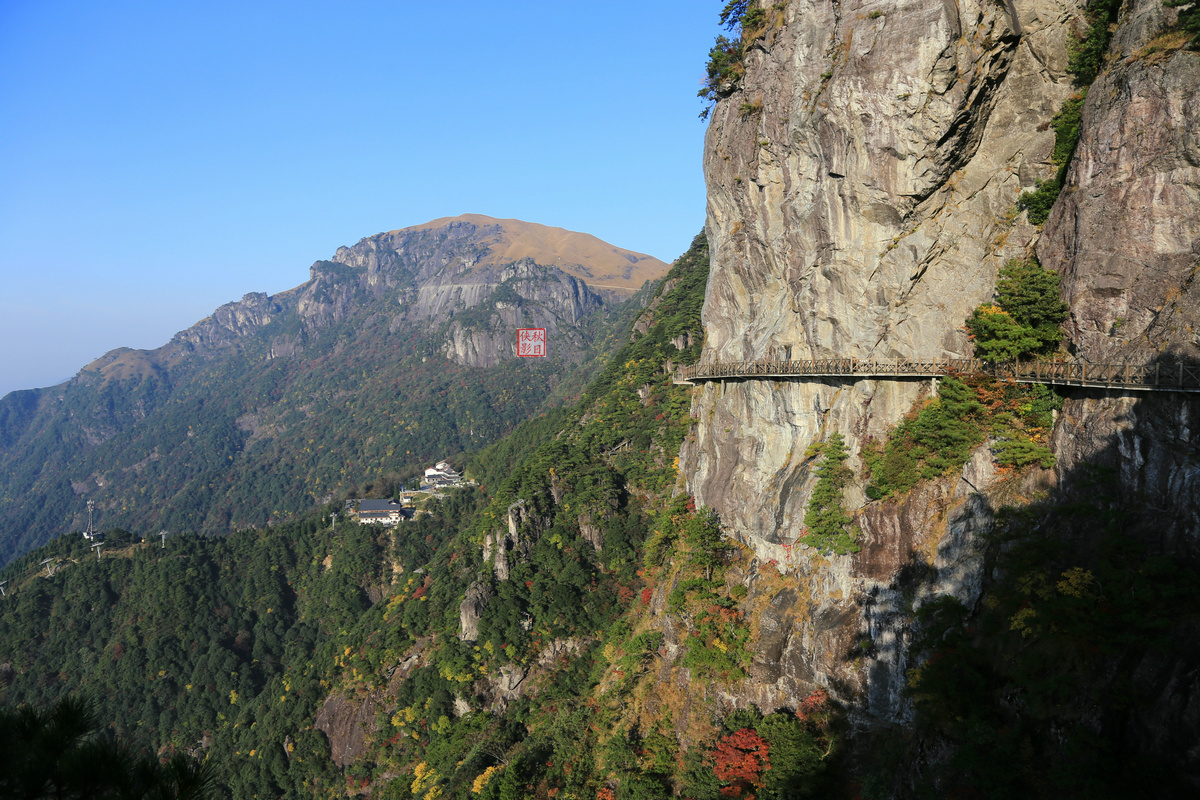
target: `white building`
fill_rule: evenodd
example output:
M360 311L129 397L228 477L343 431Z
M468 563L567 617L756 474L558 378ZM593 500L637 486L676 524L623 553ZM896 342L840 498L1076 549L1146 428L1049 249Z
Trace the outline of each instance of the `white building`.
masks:
M412 510L404 507L399 503L385 499L364 499L358 501L356 512L357 521L361 524L371 524L392 526L412 517Z

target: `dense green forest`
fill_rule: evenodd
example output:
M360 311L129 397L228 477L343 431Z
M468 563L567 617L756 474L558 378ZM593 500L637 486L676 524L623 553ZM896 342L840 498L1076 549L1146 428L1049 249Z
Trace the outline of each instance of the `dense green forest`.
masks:
M463 492L403 528L403 536L346 522L332 529L327 519L315 514L295 523L218 538L185 535L144 545L120 530L109 531L101 558L95 558L82 536L65 536L8 566L9 590L0 613L0 695L8 702L45 703L72 692L90 698L114 734L153 753L191 753L218 765L225 790L235 796L301 794L339 782L324 735L312 729L313 715L357 631L370 620L374 601L392 590L394 576L410 574L450 538L472 506L473 496ZM399 648L410 642L397 628L382 645ZM50 557L53 576L39 562Z

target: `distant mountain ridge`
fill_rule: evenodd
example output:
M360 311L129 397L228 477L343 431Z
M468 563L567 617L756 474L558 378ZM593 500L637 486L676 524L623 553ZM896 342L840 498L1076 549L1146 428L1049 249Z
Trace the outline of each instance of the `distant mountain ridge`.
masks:
M377 300L396 290L398 302L404 306L403 321L423 320L434 327L457 312L481 304L502 283L517 276L499 269L519 262L554 267L611 301L627 298L647 281L663 277L670 266L654 257L612 246L591 235L517 220L500 220L476 214L466 214L363 238L351 247L339 247L332 261L317 261L311 266L309 282L275 295L252 291L178 334L166 345L154 350L114 349L82 368L110 379L144 378L158 368L171 368L191 353L229 345L271 322L289 309L299 315L307 332L344 320L350 301L350 277ZM561 301L574 294L568 316L575 320L595 309L595 300L584 290L558 276L562 288L554 299ZM292 355L300 343L286 333L272 341L272 355ZM535 315L526 322L555 324L553 320ZM457 360L465 364L470 357L462 352ZM488 366L497 364L498 355L491 355ZM447 348L447 354L460 352L458 348Z
M408 470L486 444L557 397L574 392L616 342L609 327L638 282L664 275L669 265L581 234L519 221L464 215L365 238L310 267L308 282L275 295L251 291L152 350L116 349L85 366L75 378L57 387L11 393L0 401L0 563L58 533L80 528L85 499L94 499L105 524L140 530L165 526L215 533L281 520L364 482L387 488ZM521 359L516 356L516 328L546 328L549 346L547 359Z

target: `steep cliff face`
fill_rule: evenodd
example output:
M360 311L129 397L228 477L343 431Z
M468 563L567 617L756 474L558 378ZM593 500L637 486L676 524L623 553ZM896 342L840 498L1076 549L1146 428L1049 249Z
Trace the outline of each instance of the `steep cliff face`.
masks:
M1113 41L1117 56L1087 96L1081 139L1065 190L1043 232L1015 210L1017 195L1054 174L1050 121L1075 88L1067 71L1069 44L1082 12L1074 2L846 4L790 1L775 24L747 52L741 85L716 104L704 147L712 269L704 310L704 361L820 357L955 358L973 354L962 324L975 306L991 298L999 265L1036 252L1045 266L1063 273L1073 351L1087 360L1195 358L1197 233L1196 54L1146 49L1171 19L1156 0L1126 8ZM945 593L973 606L983 586L980 534L995 507L1033 495L1101 453L1119 464L1131 492L1148 491L1173 511L1172 530L1197 532L1193 403L1176 399L1082 398L1068 400L1054 436L1060 471L1000 484L985 448L961 473L928 484L902 500L868 504L858 480L846 489L847 506L858 510L860 554L822 557L800 542L804 513L815 479L807 448L835 431L845 435L856 473L864 440L882 438L931 388L923 381L708 383L694 393L695 436L683 449L684 474L697 501L716 509L729 533L795 576L794 599L778 595L774 663L730 699L742 703L792 695L823 683L875 716L903 721L910 714L900 696L915 605Z
M516 356L515 329L523 327L545 328L555 357L577 364L582 359L586 344L578 328L585 318L603 305L602 291L610 301L627 297L644 281L662 276L667 266L653 258L612 247L588 236L512 220L495 220L475 214L369 237L336 253L338 262L363 270L361 287L377 296L394 295L399 306L389 325L393 331L411 325L442 338L442 353L457 363L475 367L490 367ZM598 283L594 291L586 281Z
M1087 362L1178 363L1200 366L1200 288L1196 281L1200 257L1200 53L1174 50L1158 51L1150 44L1166 29L1171 12L1157 3L1136 1L1128 11L1115 38L1110 69L1091 86L1083 111L1082 134L1063 194L1053 210L1036 251L1043 262L1063 272L1063 296L1072 309L1067 331L1072 354ZM1124 491L1163 511L1158 533L1169 547L1195 551L1200 539L1200 472L1196 426L1200 411L1195 395L1113 396L1068 397L1054 443L1063 474L1070 477L1082 463L1101 463L1119 470Z
M737 93L717 105L706 141L705 166L710 193L708 227L715 262L705 307L705 360L830 356L939 358L970 356L971 346L960 326L973 307L990 297L999 263L1024 251L1035 231L1008 216L1020 189L1049 174L1053 133L1043 129L1071 89L1065 66L1071 4L1030 4L1012 18L1001 4L912 3L886 9L837 3L788 3L786 24L749 52L745 81ZM752 383L704 388L696 408L702 420L691 485L700 500L720 510L722 517L757 546L792 541L806 496L803 451L826 431L839 430L853 439L880 435L908 410L923 388L913 383L865 381L841 385Z
M409 316L416 319L427 319L436 324L439 319L449 318L443 351L448 358L467 366L488 367L518 356L516 330L520 328L542 328L557 357L573 364L581 361L588 344L580 329L587 316L601 308L604 301L582 281L558 270L548 270L527 259L475 278L480 281L465 291L461 283L446 283L423 287ZM482 304L487 307L465 317L460 312ZM472 295L483 299L469 302Z

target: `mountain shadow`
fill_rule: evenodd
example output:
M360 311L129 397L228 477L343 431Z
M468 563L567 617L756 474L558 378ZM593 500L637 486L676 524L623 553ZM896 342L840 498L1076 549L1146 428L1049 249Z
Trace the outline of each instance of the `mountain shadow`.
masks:
M918 583L948 579L944 593L916 605L904 694L915 713L915 734L897 728L865 737L864 796L1077 797L1194 797L1200 788L1200 758L1193 746L1200 729L1200 448L1190 423L1200 412L1200 395L1171 392L1120 393L1093 389L1065 389L1066 402L1053 435L1059 459L1056 482L1032 474L971 497L950 527L981 519L993 520L983 537L983 561L969 577L941 576L918 554L890 589L913 596ZM1176 365L1180 357L1164 354L1163 365ZM1200 367L1196 359L1183 359L1188 368Z

